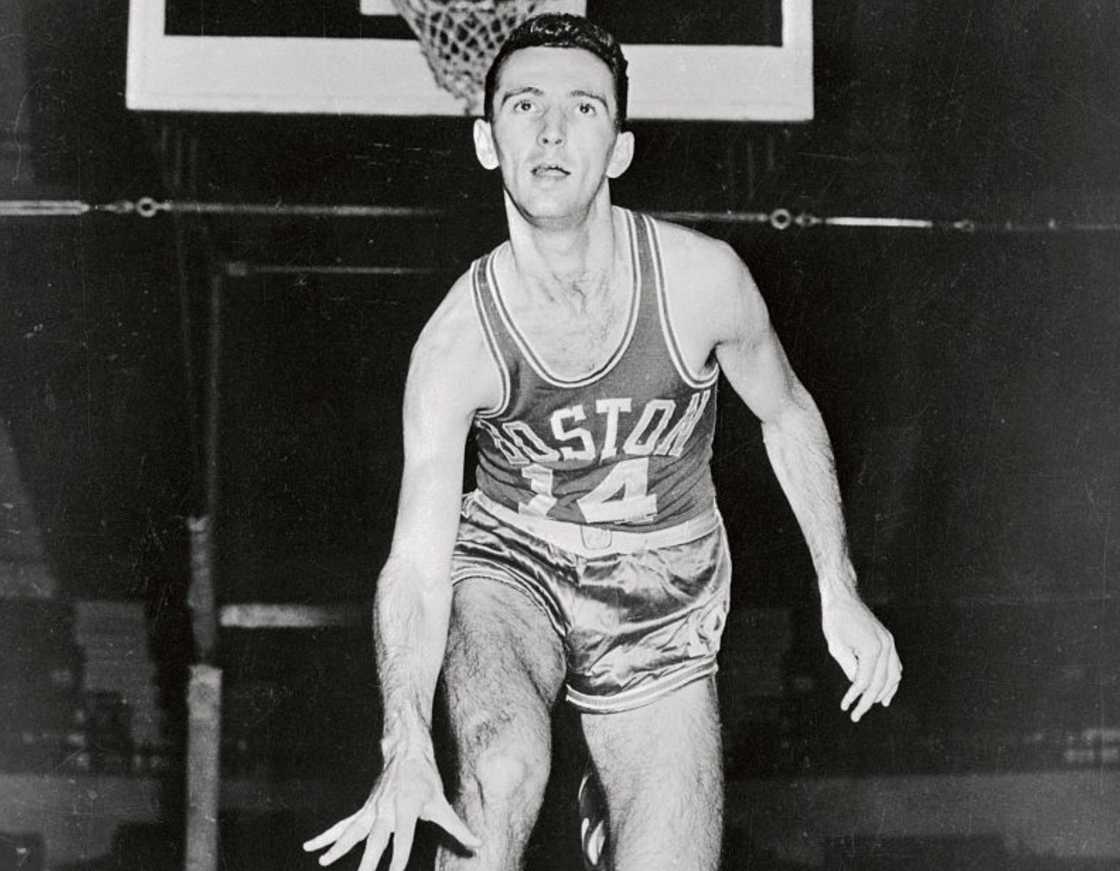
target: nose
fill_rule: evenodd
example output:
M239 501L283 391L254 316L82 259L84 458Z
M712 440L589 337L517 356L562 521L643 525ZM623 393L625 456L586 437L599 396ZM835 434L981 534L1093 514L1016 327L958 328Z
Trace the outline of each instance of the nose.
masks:
M541 145L555 146L563 143L566 135L566 121L563 112L557 109L551 109L543 114L539 131L538 138Z

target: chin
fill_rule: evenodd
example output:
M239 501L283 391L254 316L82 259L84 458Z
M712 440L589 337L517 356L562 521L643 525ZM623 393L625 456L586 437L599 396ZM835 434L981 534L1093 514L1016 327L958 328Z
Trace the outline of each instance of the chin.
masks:
M517 203L518 209L525 218L531 221L551 222L575 221L586 215L590 207L589 203L577 203L567 198L558 198L535 196L524 199Z

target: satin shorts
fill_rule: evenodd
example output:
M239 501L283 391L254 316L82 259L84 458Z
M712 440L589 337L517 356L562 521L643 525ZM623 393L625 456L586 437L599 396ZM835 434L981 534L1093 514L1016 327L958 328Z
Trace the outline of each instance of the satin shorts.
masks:
M731 568L725 530L717 510L672 527L651 532L614 532L600 528L520 515L476 491L464 497L451 575L453 585L469 579L482 579L515 588L544 613L562 643L567 663L566 699L585 713L613 713L644 706L691 682L715 674L720 642L728 611Z

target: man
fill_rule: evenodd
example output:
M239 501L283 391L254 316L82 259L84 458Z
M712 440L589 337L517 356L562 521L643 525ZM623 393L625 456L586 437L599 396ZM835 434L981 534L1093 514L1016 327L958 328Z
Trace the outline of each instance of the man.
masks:
M501 173L510 238L460 277L418 338L410 363L403 414L405 455L397 521L390 555L379 577L373 619L384 715L383 769L364 807L304 845L326 866L365 839L361 871L373 871L392 838L392 871L404 869L418 818L435 822L460 843L439 853L440 869L517 869L541 802L550 764L550 712L561 691L577 709L610 816L610 862L620 871L717 868L721 836L723 787L718 714L713 672L728 601L730 565L709 471L718 372L761 420L769 458L806 537L820 584L823 626L830 650L852 682L840 705L858 721L873 703L890 704L902 673L891 636L860 600L849 559L830 445L819 412L789 366L752 277L730 247L700 234L611 206L609 182L628 169L634 137L625 130L626 64L614 39L582 18L550 14L526 22L505 43L486 78L485 114L473 131L481 165ZM459 767L455 810L446 802L430 736L433 695L442 668ZM465 439L473 426L479 444L478 491L460 499Z

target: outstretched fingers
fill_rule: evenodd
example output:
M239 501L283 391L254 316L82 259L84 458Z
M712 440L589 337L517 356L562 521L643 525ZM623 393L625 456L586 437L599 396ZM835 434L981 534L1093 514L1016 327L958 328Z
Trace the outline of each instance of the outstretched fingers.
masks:
M412 849L416 824L415 818L409 817L399 829L394 832L393 839L392 858L389 871L405 871L405 867ZM370 870L376 867L376 863Z
M325 831L303 843L302 848L308 852L313 852L321 849L335 842L341 834L360 813L360 811L348 817L333 825Z
M348 853L362 840L366 841L358 871L375 871L392 838L392 856L390 871L404 871L412 849L418 818L438 824L466 848L472 850L481 847L481 841L457 815L442 794L436 794L419 813L413 799L405 798L388 812L378 813L373 802L304 843L303 850L310 852L328 848L318 861L321 866L327 866Z
M387 825L380 825L375 822L374 826L368 837L358 871L375 871L386 849L391 833L391 827Z
M321 866L329 865L346 854L357 844L371 835L374 828L375 816L367 807L350 819L350 823L337 838L329 850L320 857L318 861Z

